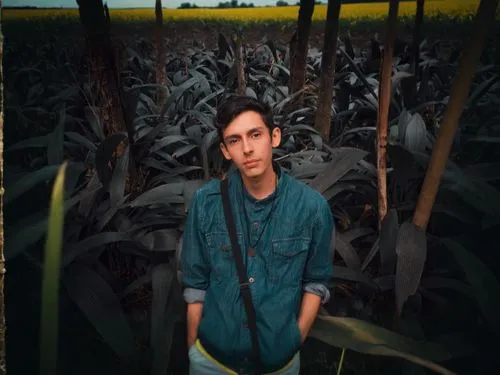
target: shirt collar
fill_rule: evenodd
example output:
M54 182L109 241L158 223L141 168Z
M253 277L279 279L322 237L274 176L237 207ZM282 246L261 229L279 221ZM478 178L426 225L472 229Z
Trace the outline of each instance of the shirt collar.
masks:
M286 182L286 174L281 166L275 161L273 161L273 168L278 175L278 183L276 189L270 195L263 199L257 199L248 193L244 185L242 180L240 171L234 167L234 170L230 172L228 178L231 178L232 182L234 181L236 189L234 190L238 193L242 192L242 197L247 200L255 204L260 204L264 205L272 201L274 197L282 192Z

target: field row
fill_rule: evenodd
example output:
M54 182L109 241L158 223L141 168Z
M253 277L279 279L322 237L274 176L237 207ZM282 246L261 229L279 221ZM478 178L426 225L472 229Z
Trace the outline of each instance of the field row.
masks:
M265 7L222 9L209 8L201 9L164 9L164 16L165 20L182 21L188 21L193 20L255 22L292 21L297 19L299 6L288 6L286 7ZM468 18L475 13L480 0L425 0L425 17L452 18ZM16 20L28 20L32 19L52 21L61 20L69 21L78 17L78 9L5 9L2 14L3 21ZM388 2L380 3L356 4L346 4L341 6L341 19L350 22L384 19L388 12ZM133 22L154 20L154 8L136 8L132 9L111 9L110 13L113 21L128 21ZM400 17L414 16L416 9L416 1L400 2L399 13ZM313 21L323 21L326 17L326 5L316 5L313 17Z

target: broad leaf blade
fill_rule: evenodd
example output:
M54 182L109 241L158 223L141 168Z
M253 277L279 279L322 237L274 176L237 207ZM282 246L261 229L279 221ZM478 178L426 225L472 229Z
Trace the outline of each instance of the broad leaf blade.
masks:
M21 178L7 189L6 189L4 197L4 204L7 204L19 197L36 185L47 180L51 180L56 174L60 165L48 165L26 175Z
M132 202L130 204L131 207L136 207L160 204L162 205L174 203L184 203L184 199L182 195L184 191L184 182L177 182L160 185L145 192L138 197Z
M466 250L462 245L449 239L442 239L442 243L450 250L458 263L464 271L466 277L473 289L473 294L477 300L480 308L485 319L498 336L500 336L500 284L497 278L481 260L471 252Z
M401 226L399 230L396 248L397 259L395 284L396 300L398 314L401 314L403 305L409 296L413 295L417 291L427 256L427 241L425 232L411 222L404 222Z
M168 264L161 264L154 267L152 271L152 285L153 293L151 313L151 347L153 351L153 360L152 364L151 375L162 375L167 373L169 359L169 355L172 342L173 331L175 320L171 310L173 305L169 297L171 291L174 272Z
M42 293L41 331L40 360L41 375L51 375L56 373L57 361L59 305L58 301L59 293L59 280L64 224L64 183L67 164L63 163L60 168L53 187L51 198L48 231L45 246L45 254L43 268Z
M22 220L9 230L7 233L13 233L6 236L5 256L7 260L14 258L21 253L28 247L34 244L41 239L46 232L48 220L46 212L39 212ZM65 213L76 204L87 197L93 191L86 191L86 190L66 200L64 207Z
M94 249L108 244L119 242L134 242L134 240L130 234L123 232L102 232L90 236L79 242L75 244L69 245L69 249L66 250L63 262L63 266L66 267L71 263L77 258L89 252Z
M137 356L133 334L118 298L111 288L98 273L83 265L75 263L67 267L64 273L63 281L70 296L92 324L103 339L120 358L125 362L132 364L136 362Z
M315 338L332 346L348 349L363 353L375 355L386 356L400 357L412 362L431 368L439 373L448 375L453 373L439 366L435 363L430 361L442 361L450 359L450 353L442 347L436 344L418 341L411 339L376 325L357 319L346 317L318 316L308 336Z
M337 233L334 240L332 242L334 243L335 249L340 255L344 261L347 267L354 270L359 271L361 270L361 261L356 251L352 245L348 241L344 239L343 235L341 233Z
M59 112L59 122L49 137L48 142L47 152L48 164L51 165L57 164L58 165L62 163L64 155L64 128L66 120L66 109L64 105Z
M109 188L110 198L110 206L114 210L123 199L125 191L125 184L128 172L129 162L129 152L130 148L127 146L124 151L122 155L118 158L117 164L113 171L113 175L110 184Z
M317 174L315 178L309 183L310 187L317 190L322 194L340 179L343 175L349 171L361 160L369 153L360 149L345 147L341 147L333 150L332 153L332 160L325 166L323 171Z
M391 209L383 219L380 232L380 268L379 273L382 275L392 273L396 262L396 246L399 228L397 210Z
M140 240L141 244L147 249L151 251L175 251L177 244L179 235L177 229L160 229L153 231L149 232L142 236Z

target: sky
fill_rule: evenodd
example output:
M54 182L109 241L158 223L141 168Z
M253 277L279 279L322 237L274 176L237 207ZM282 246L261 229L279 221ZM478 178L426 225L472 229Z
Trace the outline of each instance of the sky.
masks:
M50 7L77 7L76 0L3 0L3 6L27 6ZM103 0L107 4L109 8L132 7L154 7L155 0ZM174 8L178 7L182 3L186 2L195 3L198 5L211 6L217 5L219 2L228 0L163 0L162 3L163 7ZM241 0L238 2L253 2L255 6L262 5L275 5L276 0ZM289 1L289 3L294 3L294 1Z

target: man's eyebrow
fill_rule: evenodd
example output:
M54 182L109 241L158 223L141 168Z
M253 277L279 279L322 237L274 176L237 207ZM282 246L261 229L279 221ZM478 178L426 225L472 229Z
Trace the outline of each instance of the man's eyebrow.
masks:
M250 129L245 133L249 134L252 133L256 131L261 131L265 128L263 125L259 125ZM226 141L227 139L240 138L240 135L238 134L232 134L225 137Z

